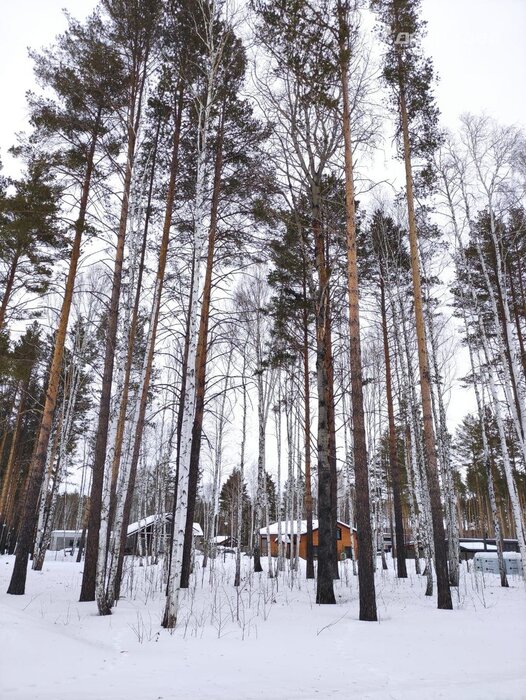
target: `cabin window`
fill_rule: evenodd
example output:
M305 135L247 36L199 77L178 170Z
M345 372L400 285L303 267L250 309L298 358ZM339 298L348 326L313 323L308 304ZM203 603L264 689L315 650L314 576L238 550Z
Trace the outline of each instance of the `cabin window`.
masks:
M336 538L337 540L341 540L342 538L342 532L341 528L336 528Z

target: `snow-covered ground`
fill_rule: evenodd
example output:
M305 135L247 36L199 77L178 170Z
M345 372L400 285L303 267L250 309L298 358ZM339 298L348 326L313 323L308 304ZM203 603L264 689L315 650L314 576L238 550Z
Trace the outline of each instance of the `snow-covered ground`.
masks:
M341 580L335 583L338 606L316 606L314 583L305 581L303 575L292 582L289 572L273 582L264 574L256 575L247 573L239 597L233 587L233 556L214 561L212 586L209 569L202 571L199 558L191 589L184 594L178 627L172 634L159 626L163 605L161 566L133 567L125 592L112 616L98 617L95 603L78 603L82 566L67 559L57 561L50 552L42 573L29 571L26 596L5 595L13 564L13 557L0 557L0 698L7 700L310 700L315 698L421 700L440 698L451 700L516 700L526 698L526 595L523 584L512 576L509 589L500 589L498 576L468 572L463 564L460 590L454 594L455 611L437 611L435 598L424 597L425 580L412 573L406 581L398 581L391 572L377 572L378 624L358 621L357 581L344 561Z

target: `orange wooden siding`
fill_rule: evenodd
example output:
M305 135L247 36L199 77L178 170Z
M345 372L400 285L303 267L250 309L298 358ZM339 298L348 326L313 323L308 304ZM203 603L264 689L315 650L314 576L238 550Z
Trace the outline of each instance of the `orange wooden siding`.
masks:
M337 539L337 552L339 558L345 558L341 556L346 554L346 548L353 547L353 556L357 557L357 538L356 531L351 532L350 528L342 523L338 523L338 529L341 534L340 539ZM300 537L299 556L305 560L307 557L307 536L304 532ZM278 544L276 535L270 535L271 545L271 555L277 557L278 553ZM262 535L260 544L262 553L266 554L267 550L266 545L266 536ZM318 547L318 528L313 531L313 546ZM286 543L286 556L289 556L290 543ZM295 547L296 544L296 535L293 535L292 540Z

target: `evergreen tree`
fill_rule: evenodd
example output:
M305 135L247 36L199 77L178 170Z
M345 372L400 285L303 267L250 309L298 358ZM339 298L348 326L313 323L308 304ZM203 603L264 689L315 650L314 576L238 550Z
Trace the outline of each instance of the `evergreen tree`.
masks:
M28 483L15 564L8 592L17 595L24 594L28 559L32 544L38 512L37 505L44 473L60 380L60 375L82 238L85 229L88 204L96 163L95 156L99 141L107 131L106 117L112 110L122 87L121 64L116 52L105 43L103 24L96 13L84 25L70 20L69 30L58 40L56 49L35 57L35 72L44 85L55 93L55 99L30 96L31 118L35 130L31 137L33 142L46 141L52 149L50 158L56 168L64 167L74 183L79 174L82 182L66 283L55 340L39 434L28 477Z
M307 2L289 2L279 0L275 2L255 2L260 20L258 35L271 57L268 82L281 82L281 90L267 91L270 105L279 124L281 144L285 151L282 156L289 164L286 169L303 183L303 187L289 187L291 197L299 199L304 191L310 204L309 220L314 248L309 255L310 264L316 272L317 281L315 294L316 344L316 362L318 393L318 514L319 526L317 603L334 604L333 578L338 576L336 558L336 448L333 373L330 265L327 256L327 231L323 224L322 187L330 162L338 147L341 130L336 111L338 97L335 89L338 73L334 61L336 55L334 35L318 18L330 14L319 7L314 8Z
M1 204L0 227L0 258L5 270L1 280L3 291L0 307L0 330L4 325L8 306L15 292L22 288L34 294L42 294L47 290L56 260L64 243L58 220L58 212L60 191L56 184L49 164L37 158L29 161L27 176L12 183L14 194L5 196Z
M222 487L219 498L219 516L220 522L226 523L227 532L231 534L232 538L235 540L237 536L238 526L238 498L242 498L242 506L241 541L235 543L239 547L246 546L248 542L250 530L250 500L245 482L241 483L239 469L234 469Z
M438 604L439 609L452 609L452 604L449 580L443 514L438 473L437 452L432 410L431 381L424 316L418 244L418 234L414 200L415 185L425 187L432 181L431 157L440 143L440 136L437 125L438 115L432 92L433 69L431 60L425 57L415 39L419 40L425 25L419 17L420 0L372 0L372 6L377 11L385 29L385 41L387 46L384 58L384 78L391 89L396 110L400 151L404 161L414 304L423 417L425 456L432 519ZM415 183L413 177L413 165L419 158L421 162L419 182ZM404 37L411 39L404 42Z

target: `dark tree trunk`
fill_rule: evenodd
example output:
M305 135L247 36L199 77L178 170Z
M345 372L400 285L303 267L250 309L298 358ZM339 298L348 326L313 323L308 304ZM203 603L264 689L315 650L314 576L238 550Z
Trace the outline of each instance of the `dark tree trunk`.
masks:
M399 91L400 110L403 140L409 227L409 236L417 342L422 405L425 460L430 499L437 582L438 609L453 609L449 582L443 513L438 475L437 456L432 413L430 374L427 350L421 282L417 229L415 216L409 128L404 85L400 79ZM400 66L400 76L402 71Z
M526 377L526 351L520 317L520 305L516 293L513 271L510 271L509 278L513 312L519 345L521 359L521 363L524 376Z
M329 288L322 228L320 207L321 201L319 183L312 182L311 189L312 223L316 253L316 266L318 278L318 292L316 306L316 324L317 358L316 362L318 397L318 561L316 602L320 604L336 604L333 585L334 571L334 544L335 532L331 493L331 485L332 477L330 459L330 444L327 400L329 396L327 370L327 323Z
M332 540L332 551L333 573L334 579L339 579L339 575L336 534L337 528L337 473L336 440L335 406L334 393L334 368L332 350L332 332L331 305L329 295L327 301L327 309L325 339L326 352L325 352L327 387L327 420L328 424L330 477L331 514L333 535Z
M105 352L101 394L99 404L98 422L94 455L86 551L80 597L80 602L95 600L96 574L99 545L99 533L101 522L102 492L103 487L111 403L111 397L118 325L119 305L121 292L124 251L129 209L129 201L136 150L136 145L145 75L141 75L138 79L141 84L139 88L132 88L132 97L129 109L130 113L127 136L127 153L123 189L123 196L120 215L112 283L112 289L108 311L105 344Z
M188 490L187 518L186 523L180 588L188 588L191 569L191 563L193 540L193 525L199 477L199 463L204 409L208 339L208 331L212 285L212 278L217 228L218 210L221 185L221 177L223 161L224 105L223 105L217 138L213 188L211 207L211 217L209 230L207 259L198 340L196 363L196 402L192 436Z
M4 531L9 527L9 512L8 505L10 501L10 496L16 487L15 468L19 445L19 438L21 430L21 425L27 397L28 381L20 384L20 394L15 421L11 438L11 443L7 463L4 474L2 476L2 487L0 495L0 526L3 530L0 533L0 553L2 550L2 540Z
M318 343L317 359L318 407L318 547L317 588L316 603L321 604L336 604L333 586L334 572L334 556L333 547L334 531L332 519L331 486L331 471L328 457L329 451L329 442L326 399L326 386L327 382L325 366L325 346L322 338Z
M12 292L20 255L19 251L17 251L13 257L7 277L4 293L0 307L0 331L4 325L7 308Z

